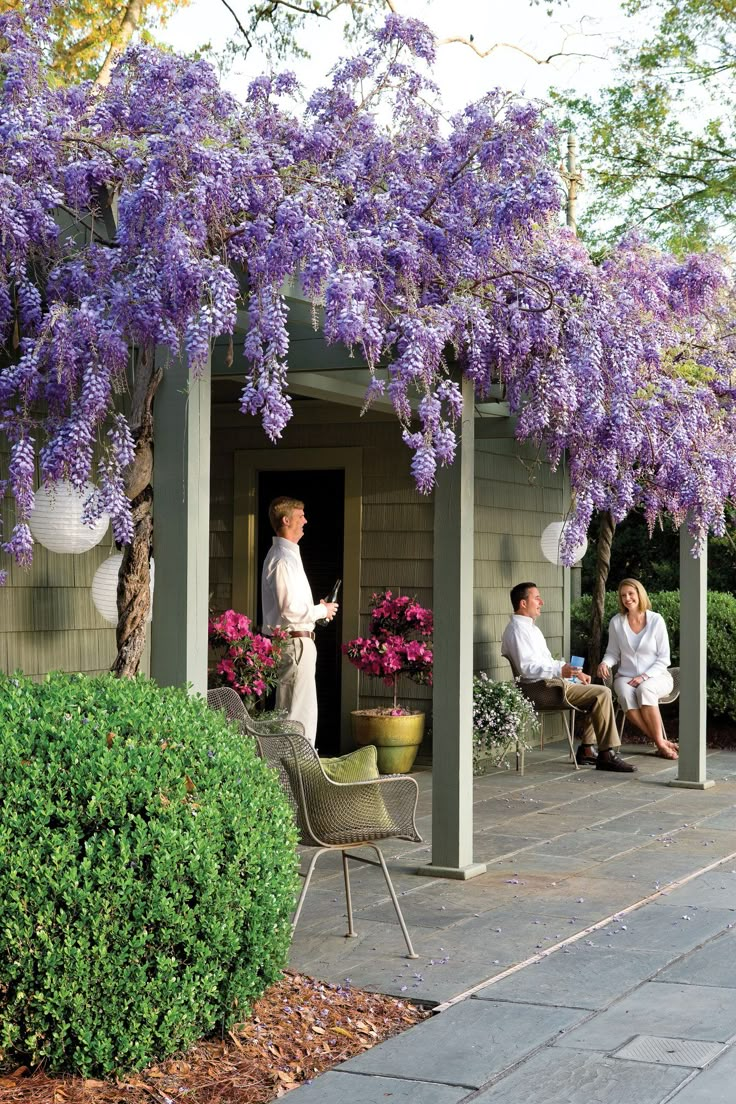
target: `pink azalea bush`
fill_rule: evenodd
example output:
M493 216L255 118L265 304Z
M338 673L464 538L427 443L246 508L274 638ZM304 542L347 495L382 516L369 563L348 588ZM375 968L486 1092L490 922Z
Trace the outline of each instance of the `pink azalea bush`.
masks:
M269 637L253 631L251 619L231 609L208 622L208 638L211 649L224 649L210 678L214 686L229 685L242 695L255 699L265 694L276 685L285 634L277 630Z
M394 597L390 590L372 596L370 636L356 638L342 646L342 650L352 664L365 674L380 678L393 689L393 705L392 714L401 715L406 712L397 706L398 678L404 676L419 684L431 685L433 658L432 644L433 622L432 612L418 604L415 598L404 596Z

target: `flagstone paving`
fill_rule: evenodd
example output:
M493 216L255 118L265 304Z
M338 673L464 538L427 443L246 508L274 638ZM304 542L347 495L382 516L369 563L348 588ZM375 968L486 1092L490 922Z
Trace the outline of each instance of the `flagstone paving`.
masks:
M327 980L388 993L436 1007L439 1014L289 1094L294 1103L350 1104L457 1104L470 1099L491 1104L577 1103L712 1104L731 1099L736 1066L736 815L736 752L710 752L707 771L717 786L701 792L669 787L677 768L635 749L636 776L617 776L591 770L572 771L559 743L528 755L526 773L496 772L475 781L474 794L474 858L489 865L486 873L469 882L440 881L421 874L431 857L431 772L419 770L422 845L391 840L384 850L419 958L410 962L379 870L361 865L351 877L357 939L346 939L344 891L338 855L321 860L292 946L292 967Z

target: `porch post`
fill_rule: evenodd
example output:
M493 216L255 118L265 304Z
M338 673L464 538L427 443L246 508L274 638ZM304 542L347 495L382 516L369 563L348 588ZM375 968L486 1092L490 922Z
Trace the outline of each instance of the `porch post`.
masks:
M151 675L162 685L191 685L193 692L207 693L207 632L209 577L210 416L211 397L209 365L203 378L191 381L186 361L181 358L170 358L154 404L154 545L155 575L151 654Z
M679 747L678 776L670 785L703 790L713 785L713 780L706 780L706 637L707 615L707 548L697 560L691 554L692 538L685 523L680 526L680 652L681 692L679 700Z
M463 379L463 411L457 453L453 464L439 472L435 494L434 519L434 679L433 704L432 861L418 873L466 880L486 872L486 864L473 862L472 690L473 666L474 494L474 390L471 382Z

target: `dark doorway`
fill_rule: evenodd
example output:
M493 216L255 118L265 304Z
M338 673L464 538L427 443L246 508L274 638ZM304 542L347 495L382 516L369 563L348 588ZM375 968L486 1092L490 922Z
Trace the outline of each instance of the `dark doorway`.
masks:
M258 622L263 621L260 591L260 570L273 538L267 512L269 503L278 495L288 495L304 501L307 525L299 546L305 570L316 602L328 596L336 579L343 576L344 500L345 475L343 470L287 470L258 472L257 517ZM318 711L317 747L321 755L338 755L340 750L342 605L337 616L329 625L316 629Z

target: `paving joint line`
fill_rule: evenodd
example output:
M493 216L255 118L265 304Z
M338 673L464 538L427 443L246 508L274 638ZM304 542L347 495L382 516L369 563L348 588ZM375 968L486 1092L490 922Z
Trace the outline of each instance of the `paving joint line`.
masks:
M438 1015L483 989L495 984L529 966L545 960L549 956L564 947L574 944L587 935L599 930L615 920L627 915L650 902L666 896L675 889L714 869L736 859L736 851L694 872L679 879L665 887L593 924L550 947L473 986L464 992L437 1005L433 1010L433 1015Z

